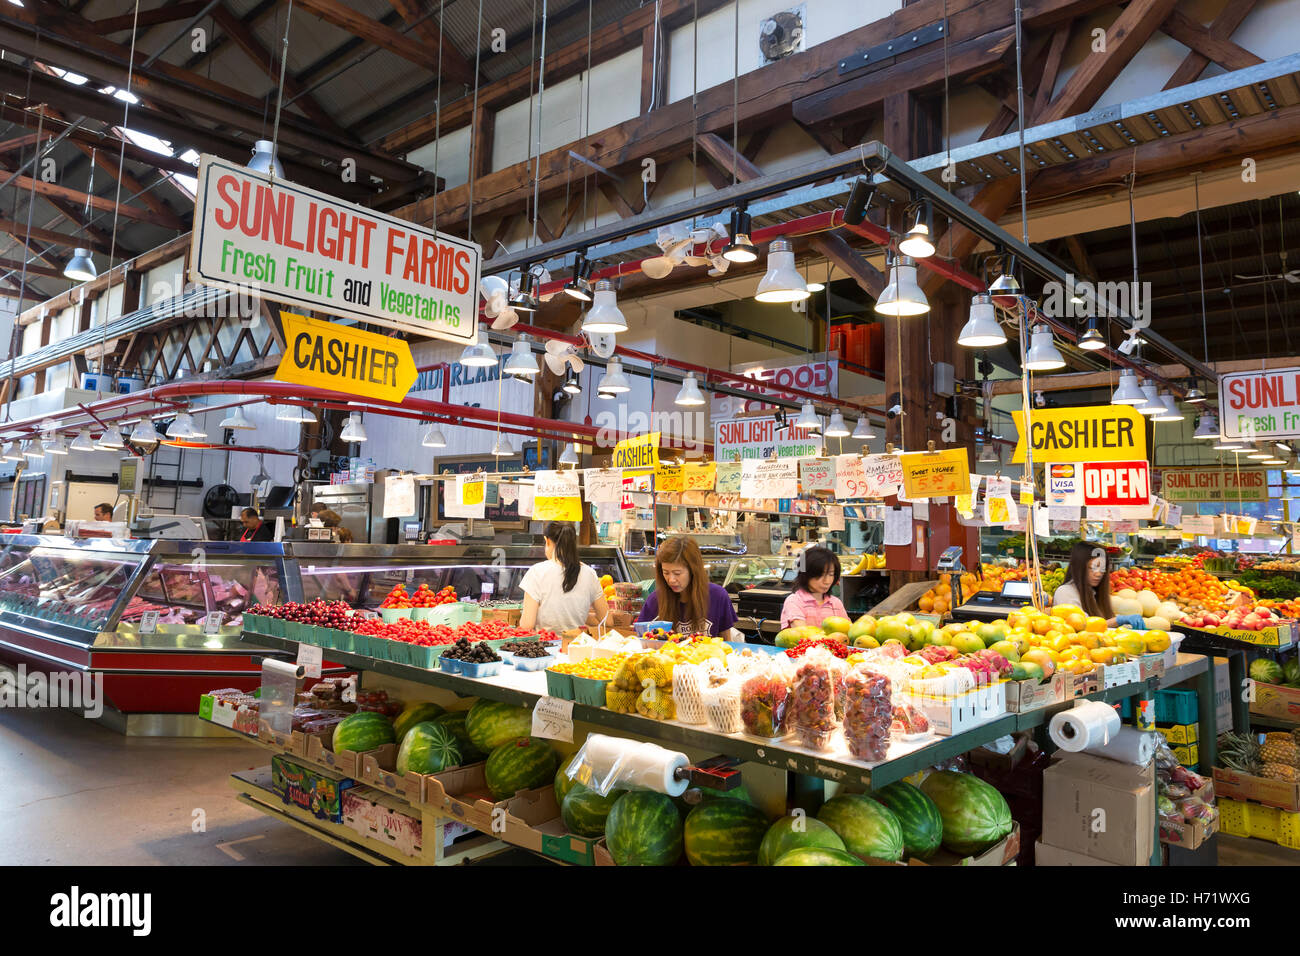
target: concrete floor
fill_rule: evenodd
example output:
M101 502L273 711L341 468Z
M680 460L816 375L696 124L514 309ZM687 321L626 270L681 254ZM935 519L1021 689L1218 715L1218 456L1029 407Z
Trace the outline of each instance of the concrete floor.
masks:
M267 751L238 739L128 738L67 711L0 709L0 864L15 865L365 865L362 861L237 802L227 780L232 772L270 764ZM202 810L203 830L195 832L196 810Z

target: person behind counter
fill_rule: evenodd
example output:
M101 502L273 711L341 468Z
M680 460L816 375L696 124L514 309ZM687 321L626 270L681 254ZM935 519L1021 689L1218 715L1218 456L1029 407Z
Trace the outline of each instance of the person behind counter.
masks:
M792 593L784 601L781 616L781 629L799 626L819 626L829 617L848 617L843 603L829 591L840 581L841 568L839 558L826 547L812 546L800 553L799 570Z
M1107 555L1104 549L1080 540L1072 548L1065 580L1057 588L1052 597L1052 605L1077 605L1086 615L1105 618L1109 627L1127 624L1138 630L1146 628L1141 615L1114 615L1110 598L1110 576Z
M243 542L268 542L273 541L274 535L272 527L264 523L254 508L245 508L241 513L241 520L245 529L239 540Z
M734 641L744 641L743 635L734 628L737 616L729 595L724 588L709 581L700 550L694 540L684 536L674 536L660 543L655 558L656 588L646 601L637 621L669 621L676 630L687 633L705 633Z
M98 521L109 522L113 520L113 506L109 503L101 503L94 506L94 520Z
M607 618L608 608L598 577L590 566L581 563L578 558L576 532L571 524L556 521L548 524L544 532L546 560L532 566L525 574L521 583L525 597L519 626L530 629L539 628L560 632L586 625L589 611L594 610L598 622Z

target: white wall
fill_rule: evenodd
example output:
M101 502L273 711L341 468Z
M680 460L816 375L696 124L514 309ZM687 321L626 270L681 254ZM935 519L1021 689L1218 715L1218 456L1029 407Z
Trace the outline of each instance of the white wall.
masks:
M184 290L185 255L181 255L150 270L146 273L141 294L141 305L145 306L180 295Z
M471 150L473 127L467 126L441 136L441 140L432 142L411 151L406 157L407 161L421 166L444 178L446 187L450 189L467 183Z

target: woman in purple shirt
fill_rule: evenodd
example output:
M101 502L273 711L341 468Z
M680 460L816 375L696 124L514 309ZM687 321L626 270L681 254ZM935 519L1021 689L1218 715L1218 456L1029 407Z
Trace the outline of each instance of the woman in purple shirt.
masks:
M744 637L732 627L738 619L729 594L720 586L709 581L698 545L690 538L678 535L663 542L656 552L656 591L647 598L638 621L666 620L677 630L684 633L703 633L741 642Z

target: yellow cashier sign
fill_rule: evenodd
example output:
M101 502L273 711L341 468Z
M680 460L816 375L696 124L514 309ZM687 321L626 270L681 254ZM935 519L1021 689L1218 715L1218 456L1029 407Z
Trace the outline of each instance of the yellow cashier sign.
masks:
M661 432L654 432L646 435L625 439L617 443L613 452L611 467L623 469L625 473L640 473L655 472L659 465L659 448Z
M1033 443L1033 458L1036 463L1069 463L1111 461L1130 461L1147 458L1145 421L1138 411L1127 405L1091 406L1033 410L1030 419L1030 431ZM1025 462L1025 430L1023 409L1011 412L1019 434L1011 461L1016 464Z
M294 384L315 386L391 402L401 402L415 381L418 374L408 345L405 341L291 313L283 312L282 319L285 336L285 352L276 371L276 379Z

